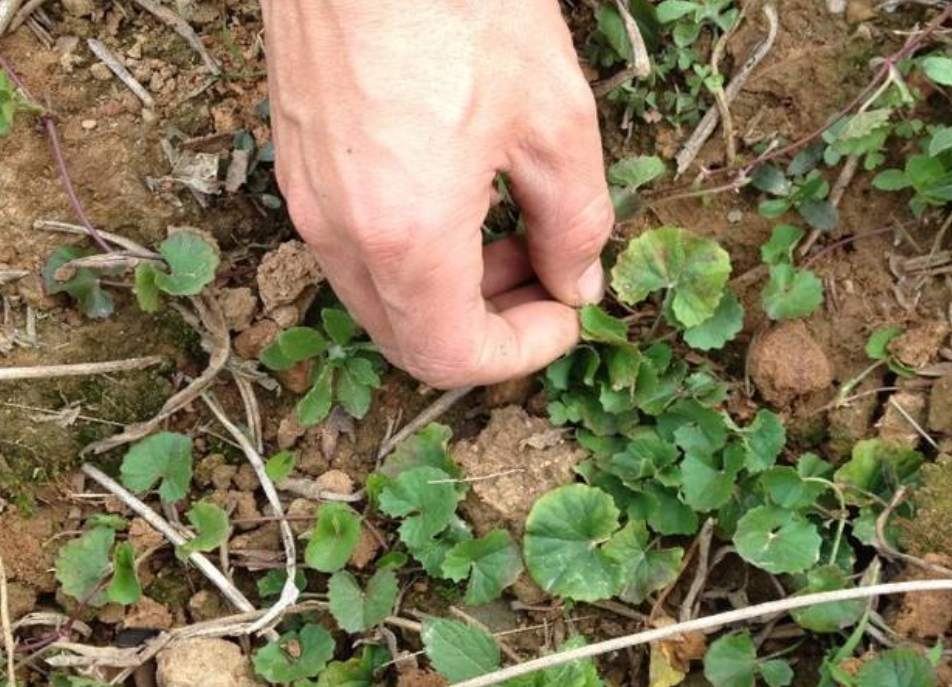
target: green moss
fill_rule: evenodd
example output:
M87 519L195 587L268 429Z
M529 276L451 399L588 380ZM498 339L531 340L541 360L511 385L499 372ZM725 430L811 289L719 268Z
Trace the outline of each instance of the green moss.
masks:
M929 553L936 553L946 556L952 557L952 456L942 455L935 463L924 466L923 471L924 484L914 492L913 498L917 511L914 519L900 521L901 542L906 550L912 554L921 557Z

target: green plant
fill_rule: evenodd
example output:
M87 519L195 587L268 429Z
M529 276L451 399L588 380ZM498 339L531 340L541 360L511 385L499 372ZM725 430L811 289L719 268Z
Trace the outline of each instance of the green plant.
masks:
M714 687L754 687L759 676L769 687L785 687L791 683L794 677L794 672L788 663L781 659L759 659L754 643L748 632L723 636L713 643L704 658L704 674Z
M279 683L295 683L295 687L307 687L306 679L317 677L334 655L335 643L329 632L320 625L307 624L302 629L285 633L277 640L271 642L255 652L253 661L255 672L268 681Z
M769 280L762 294L762 303L765 313L773 320L782 320L803 317L813 312L822 304L824 292L823 284L810 269L796 269L793 264L794 251L804 235L803 229L790 225L778 225L774 229L770 240L762 246L762 257L770 272Z
M652 54L652 72L646 79L622 84L609 96L613 101L621 103L636 115L652 123L664 119L674 125L695 126L712 101L712 97L706 97L722 88L724 79L706 63L701 37L706 31L714 37L730 29L736 21L739 13L733 0L706 0L702 1L666 0L654 6L645 0L629 0L629 9L638 24ZM590 40L586 54L591 63L606 67L631 60L632 50L623 19L611 3L601 4L596 13L597 28Z
M109 274L109 270L95 270L87 267L73 268L66 265L72 261L93 255L96 251L67 246L58 248L51 253L43 270L44 288L49 295L65 293L75 300L87 317L104 320L114 312L115 304L111 296L103 289L101 279Z
M830 185L819 171L815 169L791 179L777 166L765 164L754 170L751 178L752 186L772 197L760 203L758 208L761 215L769 219L778 218L795 209L811 227L820 231L830 231L838 225L838 211L828 199L830 191Z
M142 262L136 267L134 288L140 307L147 312L154 312L159 308L161 294L176 296L195 296L202 292L214 279L220 259L217 247L200 232L185 228L177 230L159 245L159 252L165 262L165 266L152 261Z
M664 175L665 171L665 166L662 160L655 156L640 156L635 158L622 159L611 166L608 171L608 178L611 193L616 213L616 220L620 222L630 218L634 215L637 208L637 191L643 186Z
M7 136L12 132L16 115L22 113L42 114L43 109L25 95L13 82L4 70L0 70L0 136Z
M100 525L88 530L79 537L61 547L55 563L55 574L63 592L81 602L96 608L110 602L125 605L135 604L141 596L141 587L138 580L135 564L135 555L129 542L115 543L115 532L112 528Z
M902 169L887 169L879 173L873 180L874 187L884 191L900 191L909 189L914 192L909 205L918 218L930 207L945 207L952 199L952 134L947 128L935 129L919 142L921 152L907 159Z
M124 457L120 471L123 484L133 492L145 492L159 484L159 494L163 502L172 503L183 500L188 493L192 476L192 440L180 433L162 432L150 436L140 441L131 447Z
M298 402L297 411L301 425L312 426L324 420L330 413L336 400L354 418L364 418L370 407L373 390L379 388L381 383L379 372L383 366L383 360L372 343L358 339L359 329L346 311L334 308L327 308L321 311L322 331L308 327L295 327L282 332L275 341L263 350L260 356L261 362L271 370L282 371L311 360L311 390Z

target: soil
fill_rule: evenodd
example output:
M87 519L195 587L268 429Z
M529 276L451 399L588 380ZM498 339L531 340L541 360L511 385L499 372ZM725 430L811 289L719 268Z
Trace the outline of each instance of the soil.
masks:
M194 568L181 566L162 536L113 498L104 498L76 472L86 445L155 415L167 399L201 373L209 358L200 338L173 307L145 315L129 288L110 288L117 311L105 321L85 318L65 296L47 296L40 274L50 252L63 245L87 245L82 237L34 229L36 221L76 221L42 132L23 116L13 135L0 140L0 270L26 270L24 278L0 285L0 367L96 362L158 354L167 362L149 369L102 376L0 384L0 550L9 580L10 611L14 620L36 610L72 613L93 625L96 644L107 645L132 628L162 629L221 617L234 611ZM173 227L196 227L216 238L223 258L213 290L224 312L238 363L248 365L284 328L317 321L319 308L332 302L313 253L295 237L285 212L264 207L259 193L278 193L267 172L262 191L195 190L208 179L174 180L169 148L186 161L209 160L213 171L230 167L235 134L242 129L262 147L271 135L258 107L266 97L259 5L251 0L181 0L168 4L186 15L231 76L212 83L191 48L173 32L131 3L52 0L43 9L54 45L45 47L27 26L0 39L0 50L56 115L72 180L95 226L154 248ZM923 484L910 496L918 512L900 523L901 544L912 556L952 558L952 376L921 375L911 384L880 368L852 392L864 395L844 408L827 408L837 389L870 365L863 346L873 330L897 324L906 332L889 349L902 363L922 372L951 360L948 277L939 275L910 283L894 266L931 250L938 219L914 219L904 195L879 193L861 171L842 198L839 227L819 239L817 250L854 239L819 256L811 266L827 287L823 307L805 319L771 325L761 309L760 249L775 223L758 215L759 194L748 190L665 202L646 194L639 215L617 229L612 246L660 224L678 225L718 240L731 254L737 294L747 310L744 331L728 348L705 359L731 384L729 407L749 417L764 403L777 409L788 424L792 453L813 449L835 463L845 460L856 440L878 436L916 446L927 455ZM845 18L830 16L824 0L783 0L777 44L730 109L743 153L775 132L792 141L815 130L865 86L871 59L884 55L921 16L919 9L878 16L871 0L852 0ZM454 430L452 454L471 482L462 511L479 535L500 526L518 536L536 496L576 478L574 466L587 455L566 433L548 424L539 378L532 377L486 388L440 418ZM356 423L337 413L319 427L301 428L292 409L310 380L304 365L256 385L267 452L294 450L298 476L337 494L363 490L384 438L438 398L400 372L388 372L366 419ZM257 601L255 579L283 564L278 529L253 473L199 401L176 414L164 427L193 436L197 459L194 485L201 496L228 509L236 522L228 556L237 586ZM125 537L144 560L138 569L146 597L132 608L82 609L58 592L52 571L59 546L78 534L86 518L105 511L130 519ZM546 627L512 635L510 643L527 659L577 631L596 641L643 629L640 621L585 604L559 607L524 575L495 613L478 618L508 628ZM159 654L158 687L256 685L244 646L224 640L201 638ZM617 103L599 101L607 162L647 152L670 158L690 133L689 128L639 122L626 133ZM929 644L952 634L950 595L908 596L888 608L887 618L904 637ZM718 607L775 597L768 578L752 580L728 560L717 569ZM415 577L406 586L402 608L443 615L461 598L458 586ZM101 39L150 90L158 106L150 112L95 61L85 39ZM362 575L395 542L393 527L369 514L350 564ZM721 69L731 74L761 41L767 25L755 6L728 46ZM634 653L607 657L599 665L612 686L645 684L648 656ZM660 647L679 669L697 668L704 637ZM565 3L576 42L583 47L595 23L586 2ZM810 637L796 651L798 679L809 685L823 649ZM286 501L296 534L306 534L319 503L294 496ZM213 388L229 416L244 421L242 401L227 374ZM445 680L426 669L387 673L404 687L439 687ZM702 150L697 164L719 167L726 149L718 132ZM948 104L933 98L919 114L931 121L948 121ZM115 473L122 450L91 459ZM420 649L416 634L395 632L400 649ZM945 452L936 452L905 415L927 430ZM918 572L889 565L886 574L913 579ZM326 577L310 573L312 589L324 589ZM593 81L611 73L586 65ZM696 669L684 684L704 683ZM903 232L875 233L899 223ZM671 594L674 615L681 588ZM23 684L44 684L38 675Z

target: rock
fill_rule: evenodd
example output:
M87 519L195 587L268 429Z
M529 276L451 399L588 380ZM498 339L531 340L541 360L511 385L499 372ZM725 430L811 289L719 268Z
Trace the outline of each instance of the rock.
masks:
M287 329L295 326L299 324L303 318L302 314L294 304L288 304L277 307L269 313L270 317L283 329Z
M229 488L234 477L238 471L238 467L228 464L224 455L216 453L207 455L198 462L195 471L195 480L198 485L204 487L213 486L217 489L224 490Z
M313 250L300 241L293 240L283 244L263 257L256 276L259 293L267 313L283 305L292 304L309 287L318 285L324 281L324 276Z
M226 616L233 612L231 607L224 600L218 592L214 590L203 589L196 593L189 599L188 608L190 614L193 622L202 622L215 619Z
M289 525L296 536L300 536L313 527L316 520L317 514L319 507L319 503L303 498L297 498L292 501L286 510L286 515L289 519Z
M62 0L63 9L71 15L75 17L83 17L92 16L95 10L95 4L94 0Z
M264 348L273 342L281 332L280 328L273 320L265 319L257 322L242 332L234 339L233 344L236 353L243 358L256 360Z
M101 81L108 81L113 78L113 74L105 64L104 64L98 62L90 66L90 72L94 79Z
M913 326L889 344L888 349L902 363L914 369L918 369L927 365L937 356L940 349L950 334L950 328L947 323L939 321L929 321Z
M128 536L128 540L131 544L137 557L165 543L165 537L151 526L148 522L141 518L137 517L131 520Z
M891 625L900 635L916 640L931 640L944 637L952 628L952 592L924 592L904 595L895 620ZM935 575L914 567L908 567L902 581L933 579ZM952 568L952 560L937 554L926 554L923 560L947 568Z
M924 394L920 393L901 391L891 395L889 400L886 404L883 415L876 424L879 438L885 440L902 444L911 448L917 448L922 438L920 434L912 423L912 420L921 427L925 424L926 416L926 399Z
M279 449L286 450L292 448L299 439L306 433L307 429L301 425L296 412L292 412L291 414L283 418L280 423L277 432L277 441Z
M233 480L237 488L242 491L253 492L257 490L260 485L258 477L253 467L249 463L244 463L238 468Z
M547 420L530 417L521 407L512 406L493 411L488 425L475 441L465 440L457 443L452 450L452 457L462 468L466 476L471 478L499 474L491 479L479 479L471 483L469 494L461 506L479 535L483 535L495 527L509 528L517 536L521 534L526 516L537 498L553 488L574 481L573 466L588 454L572 442L560 441L544 448L534 448L528 442L551 431L553 427Z
M357 569L364 569L375 559L381 547L380 543L370 530L368 525L362 524L358 541L348 562Z
M266 524L248 532L235 536L230 543L230 547L232 551L272 551L277 552L281 550L281 541L279 529L276 522L270 522Z
M825 353L812 336L803 322L796 319L776 324L754 344L750 354L750 370L753 381L765 399L776 406L786 405L794 398L827 388L833 383L833 369Z
M314 360L305 360L300 362L288 369L275 372L275 376L282 385L291 392L299 394L304 394L311 388L312 372L314 365Z
M325 472L318 477L314 482L319 489L340 494L352 494L354 491L354 483L351 477L346 473L340 470L333 469Z
M486 388L484 392L484 403L489 409L504 407L508 405L524 405L529 397L535 392L538 386L537 377L534 375L492 385Z
M148 597L144 596L128 611L123 622L125 628L138 628L166 630L171 629L173 622L172 615L165 606Z
M399 673L396 685L398 687L445 687L450 683L438 673L432 671L412 668Z
M8 597L9 611L12 621L16 621L31 612L37 604L37 593L33 588L25 584L14 582L8 583Z
M932 387L929 403L928 428L934 432L952 435L952 373L947 375L935 381Z
M259 303L250 288L244 287L237 288L222 288L218 290L217 297L222 309L229 330L239 332L248 329L251 325Z
M244 655L237 644L222 639L212 638L187 639L160 652L157 657L156 679L158 687L258 687L263 684L254 678L250 660Z
M318 446L311 445L306 445L301 452L296 467L301 473L311 476L318 477L330 469L330 462Z
M878 16L871 0L850 0L846 6L846 13L845 11L846 20L850 23L858 23L872 20Z

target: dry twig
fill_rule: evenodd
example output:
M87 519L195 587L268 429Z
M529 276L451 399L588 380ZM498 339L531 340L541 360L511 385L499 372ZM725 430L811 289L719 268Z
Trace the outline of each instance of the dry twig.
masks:
M9 28L11 32L16 30L31 17L31 15L43 5L48 0L27 0L13 18Z
M113 73L133 94L137 96L146 108L155 109L155 102L151 95L142 85L103 43L96 39L87 39L87 45L97 58L110 69Z
M16 687L15 658L15 645L9 609L8 587L5 567L2 555L0 555L0 626L2 630L4 649L6 657L7 687Z
M768 35L752 54L724 89L724 103L727 108L736 99L751 75L771 50L775 42L779 29L779 20L777 11L773 5L765 4L762 10L768 22ZM678 175L683 174L691 165L706 142L714 131L721 117L721 111L717 108L710 108L676 157Z
M377 460L381 461L388 455L403 441L411 436L421 428L440 417L459 401L470 393L476 387L467 387L460 389L450 390L441 395L438 399L384 443L378 452Z
M251 626L251 632L257 632L270 627L281 619L285 611L296 603L299 593L295 580L296 574L296 546L294 534L284 516L284 509L274 484L267 474L265 464L255 447L244 434L230 419L211 395L205 393L201 397L233 438L238 443L255 472L266 496L278 521L286 558L286 571L287 575L284 587L278 600L269 611Z
M164 536L176 547L182 547L188 540L168 522L113 479L91 464L84 464L81 471L115 496L153 528ZM249 612L256 611L255 607L208 558L198 552L191 552L188 558L224 595L238 610Z
M30 379L46 379L66 377L85 376L146 369L164 362L167 358L156 355L130 359L92 363L84 363L68 365L57 365L22 367L0 368L0 382L7 381L18 381Z
M218 76L221 72L218 62L213 58L188 22L174 11L154 0L132 0L143 9L157 17L161 21L173 29L196 51L211 74Z
M952 591L952 579L939 580L925 580L875 585L799 596L760 604L665 627L650 630L595 643L576 649L559 652L457 683L452 687L488 687L541 670L631 647L657 642L688 633L703 631L778 613L821 604L887 595L925 592Z
M637 23L629 10L627 0L615 0L616 7L624 23L632 50L631 70L634 78L645 78L651 74L651 65L645 42Z
M14 18L22 3L22 0L0 0L0 37L4 34Z

